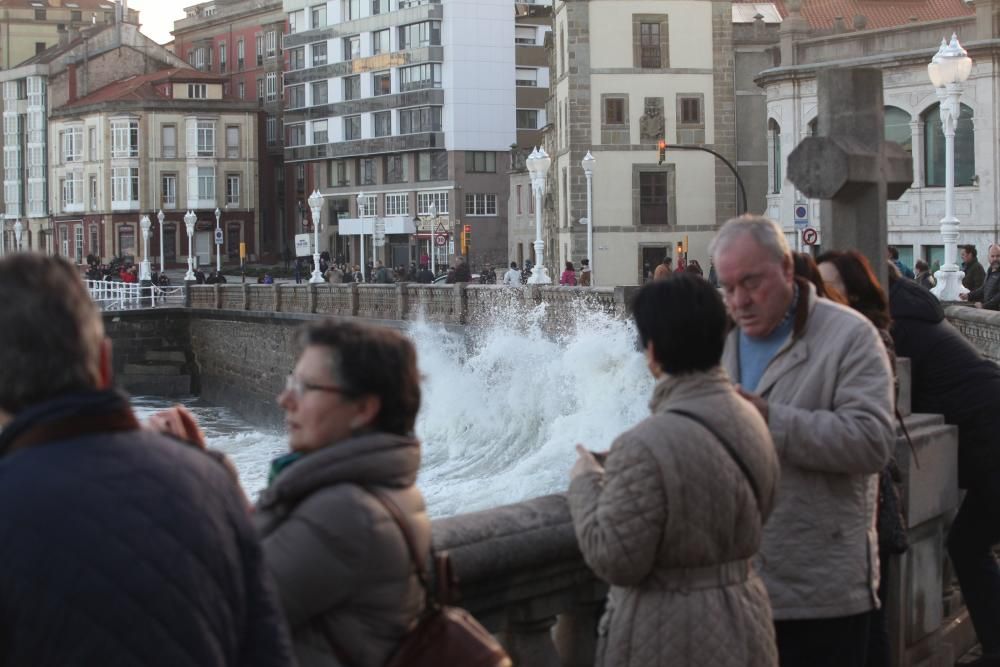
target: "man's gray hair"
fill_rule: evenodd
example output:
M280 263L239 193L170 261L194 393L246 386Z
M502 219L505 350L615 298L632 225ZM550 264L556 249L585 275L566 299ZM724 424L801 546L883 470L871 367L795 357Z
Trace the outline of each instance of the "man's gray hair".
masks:
M784 234L775 221L764 216L744 215L730 219L726 222L709 245L709 253L713 260L717 252L727 246L733 241L747 234L762 247L766 249L776 262L782 262L791 252Z

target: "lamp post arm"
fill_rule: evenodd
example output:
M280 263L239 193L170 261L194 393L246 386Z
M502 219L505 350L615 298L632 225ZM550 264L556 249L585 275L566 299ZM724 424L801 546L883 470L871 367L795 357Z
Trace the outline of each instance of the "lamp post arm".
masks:
M748 201L745 188L744 183L737 170L729 160L719 153L703 146L676 144L667 144L666 149L673 149L699 151L710 153L725 164L733 174L736 179L742 199L743 205L741 212L738 204L737 208L741 214L747 213Z

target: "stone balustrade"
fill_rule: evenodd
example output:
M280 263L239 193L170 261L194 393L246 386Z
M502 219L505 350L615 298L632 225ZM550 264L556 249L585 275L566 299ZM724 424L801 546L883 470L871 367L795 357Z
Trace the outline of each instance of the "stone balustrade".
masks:
M995 362L1000 364L1000 312L974 308L965 304L945 306L945 313L948 320L988 358Z

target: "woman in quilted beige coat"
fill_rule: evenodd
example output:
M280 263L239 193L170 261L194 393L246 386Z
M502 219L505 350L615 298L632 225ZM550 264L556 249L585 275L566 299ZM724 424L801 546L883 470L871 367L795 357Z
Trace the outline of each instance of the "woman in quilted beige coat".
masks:
M578 446L581 455L573 470L568 500L579 545L589 567L612 586L600 631L598 665L648 667L774 667L778 664L768 593L750 561L759 549L763 524L772 508L779 467L769 432L759 413L736 393L720 364L727 318L720 296L706 281L690 274L674 274L666 280L647 284L637 295L633 310L640 337L657 383L650 404L652 415L616 439L603 467L591 453Z

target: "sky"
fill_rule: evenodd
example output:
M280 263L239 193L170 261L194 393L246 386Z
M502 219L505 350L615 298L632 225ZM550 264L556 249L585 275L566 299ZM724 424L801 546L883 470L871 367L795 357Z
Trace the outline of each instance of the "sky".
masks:
M137 9L140 13L141 31L160 44L166 43L172 39L170 32L173 28L174 21L184 17L184 7L188 7L199 3L199 0L128 0L127 4L131 8Z

